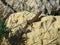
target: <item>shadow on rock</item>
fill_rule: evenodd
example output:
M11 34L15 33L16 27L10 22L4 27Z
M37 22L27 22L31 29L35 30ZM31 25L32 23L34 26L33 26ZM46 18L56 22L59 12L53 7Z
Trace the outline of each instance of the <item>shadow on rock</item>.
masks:
M28 38L27 37L27 33L31 32L32 31L28 30L24 32L17 31L14 36L11 36L8 40L11 45L25 45L25 43Z

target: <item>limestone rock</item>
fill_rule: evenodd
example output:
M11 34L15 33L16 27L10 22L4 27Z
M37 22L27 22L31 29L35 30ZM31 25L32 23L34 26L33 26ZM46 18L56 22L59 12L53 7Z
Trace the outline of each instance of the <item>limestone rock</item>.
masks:
M19 12L17 13L11 14L7 20L6 21L6 26L10 28L11 28L12 33L10 33L10 37L9 37L8 41L11 45L15 44L13 45L60 45L60 22L59 24L60 20L60 16L46 16L41 18L41 20L33 22L34 23L28 24L28 21L33 19L36 15L32 13L25 11L21 12ZM43 14L42 13L42 15L43 15ZM17 20L18 20L18 21L17 22ZM22 31L23 31L23 32L22 33ZM22 37L21 38L21 36L22 36ZM15 39L16 39L16 40L15 41ZM22 40L24 41L21 41ZM12 42L13 42L13 43L12 44Z
M25 28L26 24L27 26L27 21L30 20L32 20L36 15L32 13L25 11L21 12L19 12L17 13L11 14L7 20L6 19L6 23L7 27L11 28L13 32L17 32L15 31Z
M38 14L39 11L43 11L41 12L45 14L50 14L57 15L55 14L59 15L60 13L59 8L60 10L60 0L4 0L0 0L0 2L3 6L4 10L2 14L4 15L7 15L15 12L26 11L32 12L36 14ZM3 3L1 2L3 1ZM4 3L4 1L5 1L5 2ZM1 5L0 4L0 6L1 6ZM7 11L7 9L8 9L8 10ZM4 13L5 14L3 14L3 13Z
M53 12L57 13L55 12L58 11L60 8L60 3L59 5L60 1L60 0L6 0L6 2L12 6L16 11L21 11L26 10L30 12L32 12L36 14L41 10L44 14L45 12L49 14L51 14ZM47 12L46 12L45 7L47 10Z
M26 34L28 35L27 36L28 38L26 42L26 45L58 45L56 44L60 45L60 40L59 42L60 38L60 34L59 36L60 32L60 31L58 31L60 28L60 22L59 24L60 20L60 16L46 16L48 17L44 17L40 20L42 21L36 22L35 22L31 25L28 26L27 30L31 30L31 32Z
M5 18L10 15L10 14L14 12L12 9L2 3L1 0L0 1L0 16L3 16L1 17L0 18Z

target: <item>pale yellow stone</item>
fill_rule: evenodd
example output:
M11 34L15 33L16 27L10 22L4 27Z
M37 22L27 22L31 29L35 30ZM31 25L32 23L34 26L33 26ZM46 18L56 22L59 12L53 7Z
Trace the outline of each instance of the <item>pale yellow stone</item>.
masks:
M22 29L20 31L24 29L25 30L26 29L26 30L30 30L30 32L27 32L26 36L27 36L28 39L25 41L25 45L46 45L47 43L48 45L56 45L56 42L58 42L59 44L60 45L60 41L59 40L60 40L60 37L59 37L60 36L60 31L58 29L60 29L60 16L46 16L46 17L44 17L41 19L41 21L34 22L30 24L27 24L27 22L30 20L31 22L32 20L36 15L32 13L25 11L12 14L9 16L9 18L7 19L7 22L6 25L7 25L7 27L8 27L13 29L11 29L12 30L12 33L14 36L15 32L17 32L17 30ZM57 40L54 40L56 37L59 37L59 38L57 38ZM54 44L48 44L48 43L52 43L53 42ZM26 25L28 26L25 28ZM17 21L17 20L19 20ZM53 41L51 42L51 41ZM54 40L54 41L53 40Z

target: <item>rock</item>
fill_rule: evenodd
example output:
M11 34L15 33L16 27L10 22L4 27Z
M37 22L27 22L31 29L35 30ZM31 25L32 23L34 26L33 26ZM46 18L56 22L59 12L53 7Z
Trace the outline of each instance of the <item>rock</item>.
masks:
M27 25L27 21L32 20L36 15L32 13L25 11L16 13L10 15L6 22L7 27L11 28L12 32L14 32L15 34L16 31L21 29L25 29L26 25Z
M6 21L6 26L12 29L10 30L13 32L9 33L9 36L8 41L10 45L60 45L60 34L59 36L60 32L60 22L59 24L60 20L60 16L50 16L42 17L41 20L35 21L36 22L32 21L34 22L30 24L28 24L29 19L31 21L36 15L33 13L31 13L27 11L25 11L16 13L10 15ZM45 14L40 14L43 15Z
M9 43L7 39L3 39L3 43L2 41L0 45L8 45Z
M49 14L58 15L60 14L59 8L60 10L60 3L59 5L60 1L60 0L0 0L0 1L3 6L3 10L4 10L2 14L3 14L5 18L5 14L7 17L7 15L15 12L26 11L32 12L36 14L38 14L39 11L42 11L42 13L47 14L51 15ZM1 5L0 4L0 6L1 6ZM8 9L8 10L7 11L7 9Z
M60 16L59 17L57 16L50 16L42 17L42 20L41 17L40 18L37 14L40 12L38 11L42 11L43 15L49 14L50 15L51 14L56 15L60 15L60 4L60 0L0 0L0 18L2 18L6 19L6 26L11 29L12 32L9 33L9 36L8 41L6 42L2 42L2 44L1 45L3 45L7 44L6 45L22 45L26 44L24 45L60 45L60 34L59 36L60 32L60 22L59 24L60 20ZM37 18L39 17L39 21ZM8 44L7 43L7 42L10 43ZM17 12L19 13L14 13ZM15 14L12 14L13 13ZM3 43L5 43L5 44L4 44Z
M56 44L60 45L60 40L59 42L60 38L60 35L59 37L60 31L58 31L60 27L60 22L59 24L60 20L60 18L59 20L60 16L46 16L48 17L44 17L40 20L42 21L36 22L35 22L31 25L28 26L27 30L30 30L32 32L27 33L27 38L28 38L26 42L26 45L58 45Z
M53 10L53 12L54 12L59 10L60 8L59 0L54 1L56 0L51 1L53 0L46 1L48 0L17 0L19 1L15 0L6 0L6 2L12 6L13 6L14 9L18 11L21 11L26 10L30 12L32 12L36 14L41 10L43 13L46 12L46 13L51 14ZM46 7L46 10L45 9ZM47 12L46 11L47 10Z
M7 18L10 14L14 12L12 9L2 3L1 0L0 1L0 16L3 16L0 18ZM7 11L7 9L8 9L8 10Z
M36 15L27 11L22 11L24 12L20 12L12 14L11 14L7 20L6 21L6 26L12 29L10 30L12 31L9 36L8 42L12 45L12 44L16 45L22 45L20 44L24 45L24 44L27 45L55 45L59 44L60 45L60 34L59 36L60 32L60 22L59 24L60 20L60 16L50 16L42 17L41 20L40 20L36 22L34 22L30 24L28 24L28 21L33 19ZM22 40L23 40L23 42L19 41ZM43 15L45 14L40 14ZM17 22L17 20L18 20L18 21ZM20 40L20 38L21 38L21 39ZM15 41L15 39L16 39L16 40ZM16 41L17 41L17 42L16 43ZM12 43L12 42L13 42L14 43ZM22 43L20 43L20 42L21 42Z
M10 5L17 11L25 11L23 10L27 11L26 10L30 12L32 12L36 14L40 9L39 7L38 9L40 2L39 4L40 1L39 0L35 1L35 0L34 1L30 0L17 0L19 1L15 0L6 0L6 2ZM37 3L36 4L36 2L37 2Z
M21 45L21 43L20 42L21 42L21 40L25 40L25 38L24 39L22 39L22 37L26 37L26 35L22 35L25 34L26 31L27 23L29 20L32 20L36 15L27 11L23 11L23 12L17 12L17 13L12 14L7 18L6 23L5 23L7 27L10 28L12 32L10 32L8 37L9 37L8 41L12 45L14 44L14 45ZM23 45L24 43L22 43ZM12 42L14 42L12 43ZM16 39L16 40L15 40ZM20 41L19 40L20 40ZM24 42L24 41L23 42Z

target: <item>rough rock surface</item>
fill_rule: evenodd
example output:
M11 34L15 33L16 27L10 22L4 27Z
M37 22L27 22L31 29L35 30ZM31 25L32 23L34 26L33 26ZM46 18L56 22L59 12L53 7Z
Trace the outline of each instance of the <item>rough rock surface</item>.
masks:
M26 42L26 45L60 45L60 34L59 36L60 32L59 29L60 31L60 22L59 24L60 20L60 16L46 16L48 17L44 17L40 20L42 21L36 22L35 22L31 25L29 25L27 29L31 31L30 33L27 33L27 36L28 38Z
M5 1L9 4L17 11L27 10L28 11L36 13L35 14L39 12L40 10L44 13L45 10L46 12L45 7L47 9L47 13L50 14L51 14L51 11L58 11L60 8L60 3L59 5L60 1L59 3L60 0L7 0Z
M36 14L40 11L42 11L42 13L46 14L50 14L57 15L55 14L59 15L60 13L59 9L60 11L60 0L0 0L0 14L4 16L2 17L5 17L12 13L17 12L23 11L27 11L32 12Z
M0 1L0 18L4 17L5 19L8 15L9 17L9 14L13 13L14 11L10 8L2 3L1 0Z
M37 20L33 17L37 16L35 15L38 14L39 10L40 12L41 10L44 15L49 14L50 15L51 14L56 15L60 15L60 0L0 0L0 18L4 17L2 18L7 19L6 22L7 27L9 27L10 28L12 32L10 33L9 34L9 38L3 41L1 45L60 45L60 22L59 24L60 20L60 16L49 16L43 17L42 20L40 16L39 19L40 20ZM19 13L16 13L17 12ZM15 14L12 14L13 13ZM34 23L31 23L32 22Z
M12 31L13 29L13 33L14 32L21 29L25 28L26 24L27 26L27 21L32 20L36 15L32 13L25 11L21 12L19 12L17 13L11 14L7 20L6 19L7 27L11 28ZM17 30L16 31L16 29L17 29Z
M44 17L40 20L32 23L31 24L27 24L27 21L30 20L35 17L35 14L31 13L24 11L25 12L22 12L18 13L20 12L12 14L11 14L7 20L7 24L6 22L7 27L11 28L12 34L11 32L8 40L8 42L12 45L60 45L60 16L48 16ZM24 16L25 14L26 16L27 17ZM28 13L28 15L26 14ZM16 20L15 21L15 19L16 19ZM19 21L16 21L17 20ZM15 28L14 29L14 27L15 27ZM13 37L13 38L12 39L12 37ZM21 42L21 40L22 40L22 41Z

